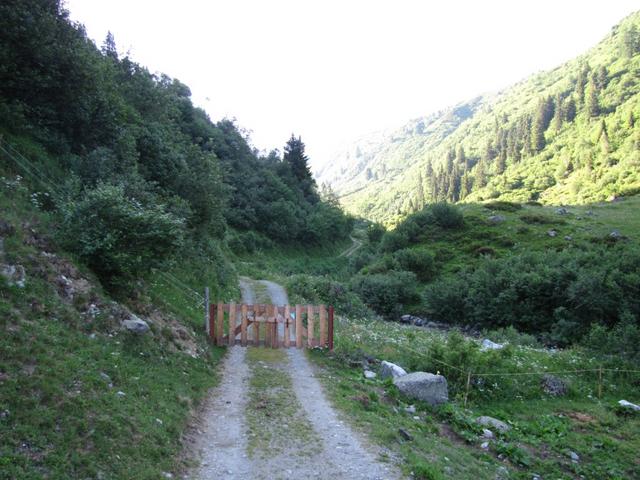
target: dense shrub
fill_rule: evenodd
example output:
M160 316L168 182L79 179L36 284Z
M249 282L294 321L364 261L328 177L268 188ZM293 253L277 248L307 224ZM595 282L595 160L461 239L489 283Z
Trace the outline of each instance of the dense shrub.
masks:
M353 278L351 282L352 289L358 294L365 304L380 314L388 318L392 317L399 314L405 306L416 302L419 298L416 291L416 275L410 272L400 271L391 271L384 274L381 273L369 275L358 275Z
M398 251L394 254L394 258L397 262L400 268L404 270L413 272L420 281L429 281L435 274L434 255L424 249L404 249Z
M490 328L513 326L523 332L543 334L549 342L560 344L573 343L588 332L591 323L598 322L609 328L617 324L622 317L630 315L637 320L640 316L640 300L637 295L640 285L640 252L627 246L601 247L586 251L565 250L560 252L532 253L496 259L486 259L474 270L469 269L431 286L425 295L428 307L434 316L441 320L453 323L463 322Z
M133 277L160 265L182 245L184 228L183 220L165 211L162 205L142 205L137 200L126 197L123 186L99 185L94 189L88 190L80 200L68 202L61 206L62 224L58 234L58 239L63 246L76 254L107 283L111 284L118 277Z
M565 223L563 220L554 218L541 214L533 213L525 214L520 216L520 220L528 224L538 224L542 225L551 224L561 224Z
M298 296L305 303L323 304L334 306L339 313L350 316L362 316L366 315L368 311L358 296L352 292L344 285L339 282L334 281L326 277L321 277L301 274L289 277L287 284L287 289L290 295Z
M585 337L584 344L589 348L603 355L612 355L621 356L635 362L640 361L640 326L637 318L634 318L630 313L625 313L622 317L620 322L612 328L608 328L601 324L594 324L589 332Z
M385 227L379 223L375 223L368 226L367 231L367 237L370 243L373 244L379 243L386 231Z
M430 209L436 223L441 227L447 229L453 229L462 227L464 223L463 215L459 208L451 204L442 202L431 205Z
M511 202L505 201L492 201L484 204L484 207L490 210L495 210L513 212L517 211L522 209L522 205L518 203Z

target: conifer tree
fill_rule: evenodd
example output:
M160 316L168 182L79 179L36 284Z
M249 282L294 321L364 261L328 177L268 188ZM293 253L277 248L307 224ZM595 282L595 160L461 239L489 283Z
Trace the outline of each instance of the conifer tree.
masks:
M293 134L285 146L283 159L284 163L288 165L294 177L299 183L302 191L307 199L317 199L316 186L315 181L312 176L308 163L308 158L305 153L305 146L300 137L296 138Z
M600 113L600 108L597 89L595 83L592 78L587 86L586 93L585 106L588 117L592 118L598 116Z

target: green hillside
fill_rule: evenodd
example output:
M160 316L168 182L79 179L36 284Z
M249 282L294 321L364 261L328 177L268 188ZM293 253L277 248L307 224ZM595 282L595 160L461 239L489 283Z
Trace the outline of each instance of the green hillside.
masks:
M349 212L391 225L428 202L441 200L470 202L497 199L522 202L533 200L549 204L585 204L636 191L640 186L640 13L634 13L625 19L600 43L583 55L551 71L537 74L495 95L481 97L434 115L413 121L395 132L367 137L337 157L333 163L318 173L319 182L330 182Z

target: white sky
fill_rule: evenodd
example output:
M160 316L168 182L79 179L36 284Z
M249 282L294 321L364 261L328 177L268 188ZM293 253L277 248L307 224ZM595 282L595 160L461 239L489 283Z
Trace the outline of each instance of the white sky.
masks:
M260 149L282 148L291 133L302 136L313 164L321 164L342 143L373 130L402 125L406 121L487 92L499 90L539 70L551 68L587 50L605 36L618 21L640 7L639 0L537 0L533 1L503 0L386 0L65 0L72 19L84 24L90 37L100 46L109 30L114 34L120 54L129 51L132 58L154 72L163 72L191 86L194 103L204 108L215 122L223 117L236 118L240 126L250 130L253 144Z

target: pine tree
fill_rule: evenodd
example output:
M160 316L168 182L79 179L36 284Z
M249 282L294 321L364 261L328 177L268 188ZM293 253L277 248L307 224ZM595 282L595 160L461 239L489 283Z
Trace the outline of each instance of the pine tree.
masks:
M576 103L572 95L564 102L563 109L563 117L565 122L572 122L575 118L577 112Z
M555 97L554 102L555 106L554 111L553 123L552 121L553 128L556 133L560 131L564 117L564 103L562 97L559 92Z
M486 171L485 160L481 159L476 166L474 172L474 187L481 188L485 186L487 181L486 175Z
M630 58L640 52L640 34L635 24L632 24L622 32L621 39L621 52L624 57Z
M415 205L417 209L421 209L425 204L425 199L422 174L419 172L418 174L416 194L416 205Z
M598 116L600 113L600 108L597 89L593 79L589 83L586 90L586 95L585 106L587 113L588 117L592 118Z
M299 185L305 197L309 199L317 199L316 185L308 165L308 158L305 153L305 146L300 137L296 138L293 134L285 146L283 159L284 163L288 165L294 177L299 183Z
M104 56L109 57L115 60L118 60L118 55L114 37L110 30L108 31L105 39L101 47L101 51Z
M539 101L536 111L531 134L532 148L533 152L540 152L544 148L546 143L544 134L554 114L553 101L550 96Z

